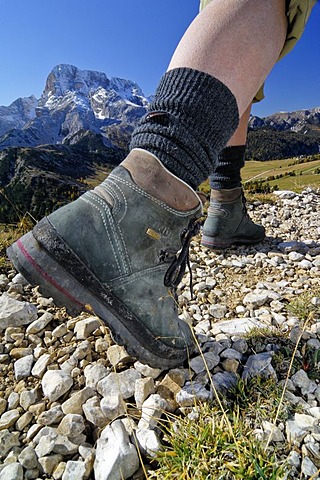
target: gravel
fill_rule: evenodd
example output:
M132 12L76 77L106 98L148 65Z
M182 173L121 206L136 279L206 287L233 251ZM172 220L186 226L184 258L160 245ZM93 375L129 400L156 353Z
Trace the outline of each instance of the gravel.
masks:
M254 426L262 435L271 433L271 442L274 449L286 444L292 448L288 457L288 478L307 478L320 479L320 278L320 193L309 188L301 194L279 192L273 204L256 202L248 206L249 214L266 227L268 238L257 246L232 248L225 252L214 252L201 247L197 237L192 241L190 254L194 299L190 291L190 272L186 274L178 290L181 319L193 324L201 352L196 351L188 363L170 371L151 368L130 357L124 347L115 344L106 327L97 317L82 314L74 319L25 282L22 276L10 270L0 276L0 479L97 479L145 478L139 471L139 455L153 457L161 447L161 433L158 423L164 411L190 415L194 403L214 399L212 385L225 396L241 377L245 379L259 375L273 378L283 385L290 364L279 365L275 360L279 345L294 346L298 343L296 355L300 365L293 368L287 385L286 400L299 409L280 425L265 421ZM305 314L305 310L288 310L287 305L302 298L312 314L303 329L300 317ZM247 337L249 331L259 328L272 333L267 336Z

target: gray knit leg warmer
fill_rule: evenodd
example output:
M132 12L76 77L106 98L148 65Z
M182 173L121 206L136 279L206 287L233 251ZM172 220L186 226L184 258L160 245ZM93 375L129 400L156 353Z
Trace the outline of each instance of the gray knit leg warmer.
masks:
M210 176L210 184L211 188L216 190L227 189L231 189L241 187L241 170L245 164L245 155L246 145L230 146L223 149L219 154L215 165L214 170Z
M214 165L217 159L217 155L225 146L238 125L239 119L238 109L235 97L229 89L219 80L206 73L188 68L178 68L169 71L162 77L154 98L149 108L149 112L140 122L133 132L130 148L142 148L154 154L171 172L195 189L206 179L214 169Z

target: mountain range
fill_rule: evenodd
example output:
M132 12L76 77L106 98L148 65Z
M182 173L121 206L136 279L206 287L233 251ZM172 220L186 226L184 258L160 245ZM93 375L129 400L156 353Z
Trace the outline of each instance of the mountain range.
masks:
M14 221L26 210L38 218L65 202L79 195L126 156L132 129L146 112L152 97L146 96L135 82L115 77L109 79L105 73L80 69L71 65L62 64L54 67L48 76L42 95L38 100L34 95L26 98L19 98L8 106L0 106L0 194L0 222ZM247 159L265 160L319 153L320 137L320 106L313 109L279 113L263 118L251 116L249 124Z
M106 147L118 146L117 138L122 135L127 136L133 126L146 112L150 99L144 95L139 86L132 81L118 78L108 78L105 73L90 71L83 71L71 65L58 65L49 73L43 93L38 100L33 96L26 98L19 98L7 107L0 107L0 149L19 146L32 147L47 144L76 144L85 132L90 132L100 137Z

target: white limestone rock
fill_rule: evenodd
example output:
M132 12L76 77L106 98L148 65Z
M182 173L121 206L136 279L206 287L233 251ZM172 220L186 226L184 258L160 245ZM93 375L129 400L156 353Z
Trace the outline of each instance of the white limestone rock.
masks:
M103 415L110 421L124 414L126 410L126 406L121 394L115 394L107 395L102 398L100 404Z
M133 369L129 369L119 373L112 372L106 377L99 381L97 385L97 390L102 396L113 395L121 395L123 399L128 399L134 395L135 385L135 381L140 378L141 378L141 374L137 370Z
M45 328L53 319L53 315L49 312L45 312L36 320L29 324L26 330L27 335L28 334L35 334L40 332L45 329Z
M58 399L66 393L73 385L73 381L72 377L68 373L61 370L48 370L44 375L41 383L44 395L52 402L56 401Z
M64 435L68 437L76 437L82 433L84 431L85 427L84 419L83 419L82 415L76 414L67 414L61 421L57 428L57 432L61 435Z
M30 376L34 360L34 359L33 355L28 355L26 356L21 358L15 361L14 365L14 369L15 379L18 381L29 376Z
M0 472L0 480L23 480L23 468L21 464L17 462L16 462L6 465Z
M96 317L90 317L85 319L84 319L77 322L74 328L75 333L78 340L84 340L88 338L93 332L99 328L101 324L100 320Z
M95 480L115 480L126 479L132 476L139 468L139 459L138 454L134 445L130 443L128 435L121 421L122 420L116 420L105 428L102 432L100 437L97 442L95 462L94 463L94 476Z
M32 304L28 302L23 302L10 297L7 293L3 293L0 297L0 330L5 329L10 326L28 325L36 319L38 311L36 307Z
M84 462L82 461L76 461L69 460L66 464L64 472L62 476L62 480L84 480L86 477L86 466Z
M162 447L159 437L155 431L151 429L143 429L145 428L139 429L139 427L136 431L136 436L139 446L139 448L145 456L155 457Z
M138 429L154 429L157 425L159 420L164 412L166 408L167 404L166 400L162 398L159 394L153 394L143 403L142 408L142 415L140 420L138 424Z
M106 367L98 363L94 363L87 365L84 370L84 374L86 381L86 386L96 390L98 382L107 376L110 372Z
M98 396L95 396L88 399L82 406L85 417L89 422L98 427L105 427L110 421L104 413L102 409L100 404L100 400ZM118 415L116 415L112 418L114 418Z

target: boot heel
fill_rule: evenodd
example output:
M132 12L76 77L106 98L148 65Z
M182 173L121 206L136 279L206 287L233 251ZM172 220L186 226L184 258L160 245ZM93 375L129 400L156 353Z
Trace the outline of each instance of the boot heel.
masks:
M229 248L232 244L232 238L231 240L215 237L208 236L203 234L202 237L201 241L201 245L208 248L220 250Z
M16 242L7 249L7 253L8 257L14 266L26 279L32 285L41 285L41 293L49 297L52 297L57 306L65 307L69 313L74 315L78 314L85 309L85 306L78 296L74 294L80 286L77 286L75 280L42 248L34 237L32 232L28 232Z

